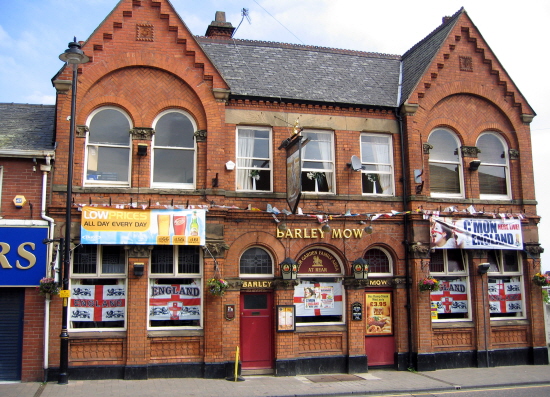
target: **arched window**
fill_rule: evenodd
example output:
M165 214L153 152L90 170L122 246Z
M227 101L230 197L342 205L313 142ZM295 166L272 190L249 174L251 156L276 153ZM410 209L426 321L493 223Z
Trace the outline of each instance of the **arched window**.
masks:
M152 187L177 188L194 189L195 183L196 145L195 147L194 133L197 128L192 118L186 113L182 111L172 109L161 113L155 120L153 124L153 128L155 132L153 139L153 146Z
M130 173L131 154L130 147L130 132L131 127L130 118L119 109L112 107L103 107L93 112L90 116L88 120L89 131L87 136L86 151L86 166L85 185L129 185L130 181L129 177Z
M241 257L240 262L240 275L245 277L248 276L273 276L273 262L271 257L267 251L259 247L252 247L245 251Z
M392 263L390 255L384 250L380 248L372 248L365 253L364 258L369 264L369 274L378 276L385 275L392 276Z
M480 198L505 199L510 198L509 169L507 150L507 146L503 139L498 135L493 133L484 133L478 139L476 146L480 149L479 158L481 164L478 170L479 176L479 180Z
M428 142L432 146L429 156L430 186L431 196L436 197L463 197L460 145L456 136L449 131L444 129L436 129L430 135Z

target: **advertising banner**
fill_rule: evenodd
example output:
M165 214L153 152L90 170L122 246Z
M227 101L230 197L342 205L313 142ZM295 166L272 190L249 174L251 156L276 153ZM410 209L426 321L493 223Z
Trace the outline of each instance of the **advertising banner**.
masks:
M490 279L488 283L490 313L515 313L522 312L522 307L521 284L519 281L496 279Z
M82 208L81 239L82 244L123 244L146 245L205 245L205 239L206 211L202 209L175 209L171 210L157 209L149 210L127 209L117 209L86 206Z
M430 247L433 249L506 249L517 250L522 249L523 245L520 219L457 219L449 217L438 217L432 216L430 222Z
M432 306L434 306L436 313L468 313L468 302L467 287L465 279L457 279L453 280L440 280L440 291L431 291L430 295Z
M393 332L392 327L392 308L391 293L366 293L367 328L366 333L368 336L381 335L392 335Z
M125 315L125 303L126 297L124 285L85 285L71 286L70 313L70 320L77 322L124 321Z
M149 318L151 321L160 320L200 320L201 289L199 283L194 282L190 284L180 285L150 285L151 293L149 303Z
M296 316L312 316L335 315L342 315L343 311L342 298L342 289L340 283L303 283L295 286L294 295L294 303L296 307Z
M46 274L47 252L47 244L42 243L44 239L48 238L48 227L7 227L2 226L0 229L0 286L38 286L41 280Z

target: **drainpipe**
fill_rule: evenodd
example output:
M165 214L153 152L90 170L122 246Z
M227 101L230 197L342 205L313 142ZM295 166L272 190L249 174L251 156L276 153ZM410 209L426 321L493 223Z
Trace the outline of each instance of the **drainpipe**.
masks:
M39 167L43 173L42 186L41 218L49 222L48 240L53 240L54 224L55 226L54 219L46 215L46 201L48 178L48 174L51 170L51 156L45 156L46 164ZM43 366L46 374L49 364L48 358L49 350L49 317L51 297L47 295L45 302L44 331L44 359ZM52 261L53 251L53 246L49 242L47 245L47 258L48 270L47 275L49 275L49 267Z
M409 253L409 243L408 239L409 235L409 215L405 213L403 225L405 256L406 284L406 301L407 323L408 328L407 332L408 344L408 368L413 368L412 351L413 346L412 341L412 330L411 285L410 279L411 275ZM407 195L408 197L407 184L408 178L406 178L405 157L405 149L403 127L403 121L398 108L396 108L395 114L398 122L401 150L401 155L403 199L403 211L407 212Z

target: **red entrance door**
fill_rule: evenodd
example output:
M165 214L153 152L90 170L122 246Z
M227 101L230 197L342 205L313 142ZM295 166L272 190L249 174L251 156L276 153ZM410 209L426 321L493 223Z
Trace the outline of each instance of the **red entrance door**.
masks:
M257 292L241 293L241 300L240 305L241 309L240 328L241 352L241 361L243 369L262 369L273 368L274 355L273 340L273 298L271 293Z

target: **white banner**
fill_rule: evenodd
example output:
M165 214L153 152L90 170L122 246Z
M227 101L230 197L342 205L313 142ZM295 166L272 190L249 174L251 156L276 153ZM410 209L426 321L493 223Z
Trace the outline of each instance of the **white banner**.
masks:
M514 219L457 219L449 217L440 217L432 216L430 220L430 248L435 249L501 249L520 250L523 246L521 226L520 220Z

